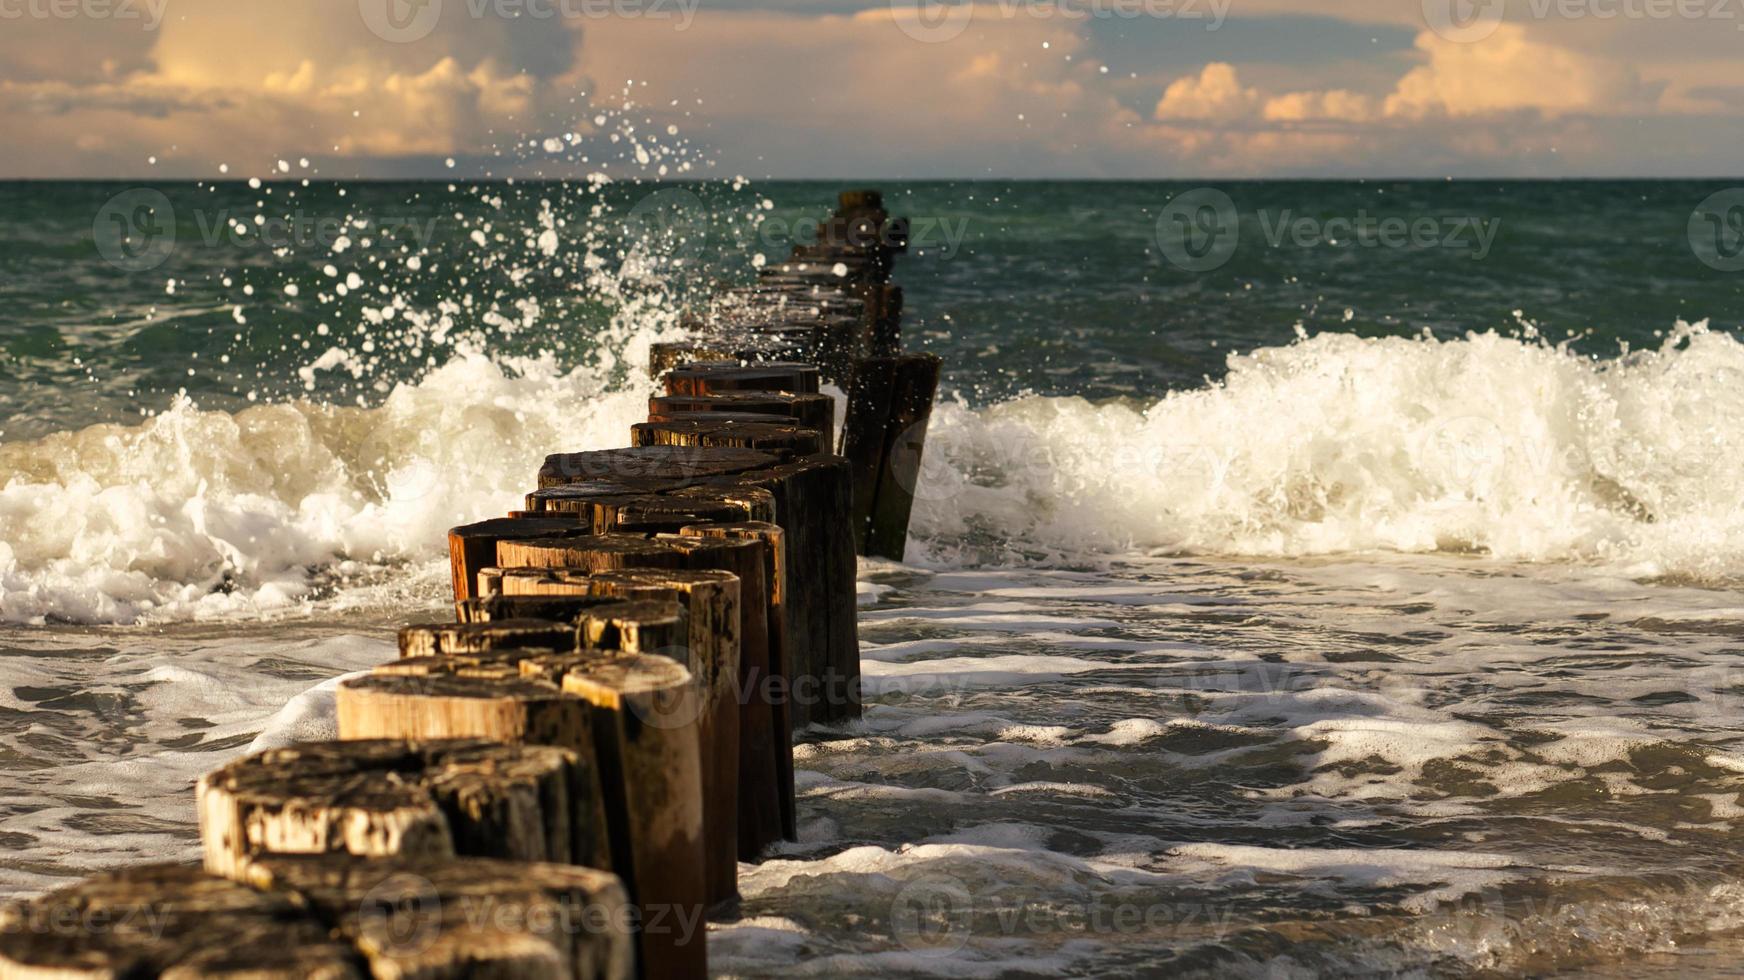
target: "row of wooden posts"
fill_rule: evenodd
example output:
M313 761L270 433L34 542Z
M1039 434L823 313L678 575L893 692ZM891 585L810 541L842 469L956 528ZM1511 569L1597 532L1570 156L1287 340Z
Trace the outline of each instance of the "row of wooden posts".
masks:
M404 627L399 659L339 686L338 740L264 751L205 775L196 787L204 867L153 865L102 875L0 913L0 977L700 977L707 974L706 917L736 906L738 865L797 835L793 734L860 716L854 552L901 558L939 366L936 357L900 353L901 292L888 279L903 234L874 191L846 192L816 243L759 272L755 284L720 289L690 320L695 340L655 348L651 368L664 384L626 449L550 455L520 511L450 531L456 622ZM835 425L839 404L824 385L847 392L844 425Z

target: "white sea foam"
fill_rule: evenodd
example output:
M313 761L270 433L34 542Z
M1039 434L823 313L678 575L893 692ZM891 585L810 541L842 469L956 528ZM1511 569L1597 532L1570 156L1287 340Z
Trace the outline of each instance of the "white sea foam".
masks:
M1744 574L1744 345L1727 334L1681 324L1659 348L1604 361L1531 340L1486 333L1455 340L1368 338L1332 333L1232 357L1223 382L1143 406L1068 398L1024 398L978 411L947 403L935 416L919 496L917 527L932 541L912 557L948 563L963 537L980 530L1064 553L1158 549L1177 552L1293 556L1373 550L1487 552L1501 558L1536 561L1597 560L1619 563L1632 574L1728 578Z
M1224 382L1141 407L1068 398L1026 398L978 410L946 403L936 415L916 512L915 560L947 566L964 543L987 533L1032 556L1038 546L1059 558L1129 550L1293 556L1373 550L1480 551L1519 561L1606 560L1629 575L1727 579L1744 574L1744 344L1699 326L1681 328L1659 349L1604 362L1527 340L1485 334L1449 341L1326 335L1233 357ZM139 426L103 426L0 446L0 618L105 622L246 615L298 606L326 576L352 580L386 564L437 561L444 528L512 507L546 452L620 445L642 411L648 383L618 366L638 361L661 327L622 329L604 363L564 372L549 359L501 362L466 352L370 409L290 402L221 413L181 400ZM1050 597L992 576L983 629L1024 629L1024 603ZM1102 602L1168 603L1142 591ZM885 586L867 584L861 601L874 600ZM884 616L926 618L928 611L895 611ZM1205 603L1208 597L1180 595L1175 604Z
M440 560L447 527L510 510L531 485L544 454L624 445L631 423L645 418L648 389L634 384L610 387L597 369L559 370L548 359L498 364L479 354L463 354L414 385L400 385L377 408L340 408L304 402L255 406L234 414L200 409L184 399L139 426L100 426L0 447L0 616L13 622L57 618L98 623L250 615L295 606L309 596L323 575L365 574L370 567Z

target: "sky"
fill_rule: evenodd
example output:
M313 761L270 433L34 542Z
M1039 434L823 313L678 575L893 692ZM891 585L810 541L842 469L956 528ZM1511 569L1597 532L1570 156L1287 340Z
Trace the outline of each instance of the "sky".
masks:
M0 0L0 178L525 177L969 178L1562 177L1735 175L1744 145L1744 0L768 0Z

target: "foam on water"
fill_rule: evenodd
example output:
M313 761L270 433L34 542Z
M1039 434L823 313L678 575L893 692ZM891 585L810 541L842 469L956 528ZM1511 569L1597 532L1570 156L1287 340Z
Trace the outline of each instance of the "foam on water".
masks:
M1146 406L1031 397L979 409L948 402L936 416L916 511L917 559L938 566L978 557L1069 562L1095 551L1300 556L1379 550L1481 552L1506 560L1607 562L1632 576L1727 582L1744 572L1744 344L1700 325L1682 326L1658 349L1600 361L1528 339L1485 334L1449 341L1324 335L1231 358L1226 380ZM470 349L369 409L293 401L228 413L202 410L184 398L139 426L101 426L0 446L0 616L12 621L120 622L249 614L298 606L332 579L351 584L390 563L435 561L445 527L510 507L546 451L611 447L642 414L649 383L630 370L669 323L642 310L603 362L562 371L551 358L492 359ZM1000 624L1041 595L1014 594L987 609L988 624Z
M621 446L631 423L645 418L647 389L626 383L610 390L594 369L558 370L549 360L501 364L471 352L449 361L418 384L398 385L378 408L346 408L302 402L256 406L234 414L202 410L184 399L137 427L101 426L0 448L0 615L11 621L123 622L258 614L297 606L316 593L325 576L369 579L368 571L399 563L430 563L441 556L446 528L513 508L547 452Z
M919 492L918 526L934 543L915 555L949 563L977 533L1005 545L1006 555L1154 549L1185 553L1297 556L1377 550L1483 552L1514 561L1614 561L1635 575L1720 580L1744 573L1744 346L1728 334L1681 323L1660 348L1602 361L1532 339L1487 333L1449 340L1318 335L1289 346L1231 355L1225 380L1148 405L1031 397L977 410L946 404L935 418Z

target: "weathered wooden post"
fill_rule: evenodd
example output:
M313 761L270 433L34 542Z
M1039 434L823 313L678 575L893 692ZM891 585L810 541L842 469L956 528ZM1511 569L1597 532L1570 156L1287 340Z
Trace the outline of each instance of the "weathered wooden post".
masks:
M529 519L499 518L453 528L448 534L455 601L460 601L477 596L477 578L479 571L494 564L497 542L505 537L578 535L589 531L570 518L551 518Z
M787 598L788 673L791 721L797 730L814 723L831 724L860 717L860 671L857 627L856 560L850 521L851 499L848 462L840 457L814 456L753 472L718 478L718 482L735 482L769 489L776 501L776 522L785 532L790 581L804 584L791 590Z
M578 635L574 625L547 620L528 619L472 623L416 624L402 628L398 635L400 655L404 658L483 653L497 650L538 649L554 652L572 652L577 649Z
M465 858L358 860L348 854L268 857L252 865L245 885L184 865L150 864L105 874L0 911L0 977L252 978L290 980L309 978L415 977L448 980L485 976L512 976L538 980L627 980L634 972L624 889L613 874L572 865Z
M681 536L735 541L755 541L763 546L764 576L769 598L769 613L767 621L769 660L768 674L760 683L761 690L747 689L745 696L771 706L773 716L776 778L781 797L781 825L783 837L798 841L793 767L790 666L792 640L788 637L789 603L794 584L789 580L784 531L772 522L748 522L718 523L690 526L681 530Z
M708 481L711 477L753 470L780 462L777 456L757 450L655 446L549 455L539 471L538 484L540 489L597 481L609 481L626 487L666 490Z
M675 530L690 523L749 519L751 509L745 505L721 499L711 500L695 496L681 497L654 493L588 494L580 495L569 493L569 487L554 487L527 494L526 507L529 512L544 515L559 515L585 525L593 535L615 531L656 531Z
M935 355L917 354L888 358L871 358L861 363L855 375L843 435L843 454L853 465L853 528L862 554L902 560L928 424L938 385L940 362Z
M574 753L557 748L468 740L425 742L376 740L312 743L265 751L202 776L196 794L207 871L242 881L251 862L264 855L345 853L361 857L499 857L513 860L592 864L596 829L586 823L598 809L590 799L596 782Z
M776 392L794 394L815 394L819 393L820 373L814 365L776 362L742 365L725 362L696 362L667 372L665 383L668 394L695 396L747 391Z
M835 432L835 399L823 394L789 394L747 391L707 396L666 395L650 398L649 421L665 421L677 418L689 418L707 414L725 414L788 418L800 425L830 436Z
M737 898L739 745L739 666L740 592L738 578L729 572L651 568L592 573L575 569L506 569L501 580L506 595L589 596L622 601L673 601L683 605L690 630L685 665L696 677L705 702L699 731L702 743L705 841L708 859L709 901L712 907Z
M363 953L368 976L454 980L477 977L513 977L531 980L570 980L577 977L628 978L636 968L632 936L622 926L634 922L621 879L603 871L571 865L478 858L357 860L340 856L286 856L260 860L250 868L251 884L274 893L295 895L300 905ZM267 945L256 949L272 958L279 949Z
M344 738L488 738L515 744L549 745L571 750L597 767L598 808L595 853L604 853L647 921L658 914L664 922L698 920L708 904L702 826L703 810L694 680L682 666L666 657L610 652L586 652L567 656L538 655L526 659L517 678L444 675L375 674L345 682L338 691L340 735ZM700 977L706 974L706 933L644 930L637 934L644 976Z
M758 449L786 456L813 455L823 450L828 437L816 430L795 425L764 421L695 420L691 421L655 421L636 423L632 428L632 442L640 447L660 445Z
M580 659L562 673L563 692L587 702L601 752L599 764L624 791L607 797L608 820L625 831L613 839L619 850L613 861L644 914L642 930L648 976L706 976L706 932L700 923L710 903L707 883L699 725L704 708L693 676L679 663L662 656L634 655L607 659Z
M782 794L777 757L774 706L758 698L761 682L769 673L768 623L771 614L761 543L749 541L707 541L667 536L652 538L628 534L610 534L587 537L501 542L497 564L505 569L520 568L572 569L593 572L641 568L720 570L733 573L740 579L740 657L738 683L740 756L739 761L739 853L742 860L754 860L769 844L783 837Z

